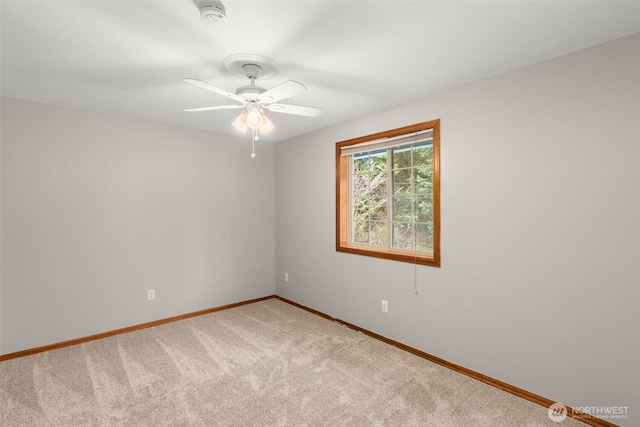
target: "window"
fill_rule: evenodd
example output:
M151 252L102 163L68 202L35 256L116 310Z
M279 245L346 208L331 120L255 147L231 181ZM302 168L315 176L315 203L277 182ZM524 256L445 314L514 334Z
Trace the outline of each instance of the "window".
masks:
M439 120L435 120L336 143L336 251L440 267L439 156Z

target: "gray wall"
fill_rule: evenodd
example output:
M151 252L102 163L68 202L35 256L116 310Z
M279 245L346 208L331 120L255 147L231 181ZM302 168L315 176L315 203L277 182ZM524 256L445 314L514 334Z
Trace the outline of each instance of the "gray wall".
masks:
M2 297L0 309L1 349L3 354L275 293L275 220L274 145L260 142L255 160L251 158L251 139L229 137L122 118L2 98L1 218L2 240ZM156 290L156 300L148 303L146 291L152 288Z
M426 98L416 102L276 144L276 284L277 294L463 366L571 406L630 406L631 420L612 420L628 426L640 423L640 344L639 200L640 37L636 35ZM335 252L335 177L334 152L335 142L437 118L441 118L442 268L426 267ZM381 299L389 300L389 314L381 313Z

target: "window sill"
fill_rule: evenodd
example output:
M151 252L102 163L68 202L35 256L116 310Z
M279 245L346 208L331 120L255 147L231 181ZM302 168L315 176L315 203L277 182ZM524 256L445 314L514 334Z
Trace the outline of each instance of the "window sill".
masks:
M410 263L436 267L440 267L440 258L433 255L410 254L412 253L395 251L384 249L376 249L342 245L338 244L336 247L336 252L341 252L372 257Z

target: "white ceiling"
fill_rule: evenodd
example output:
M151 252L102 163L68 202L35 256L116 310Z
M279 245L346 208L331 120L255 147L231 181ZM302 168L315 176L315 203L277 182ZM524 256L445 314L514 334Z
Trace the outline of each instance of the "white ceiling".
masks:
M227 25L211 24L202 21L192 0L138 0L134 1L64 0L0 0L1 62L0 87L2 96L121 115L231 135L241 135L230 124L239 110L226 110L191 113L182 111L187 108L227 104L229 99L183 82L186 77L200 79L231 91L249 81L231 75L223 68L223 59L233 54L246 53L270 57L280 66L277 76L257 82L268 89L290 78L306 84L308 91L282 102L322 107L323 115L313 118L266 112L277 128L263 139L278 141L575 51L640 31L640 1L319 1L223 0L229 14Z

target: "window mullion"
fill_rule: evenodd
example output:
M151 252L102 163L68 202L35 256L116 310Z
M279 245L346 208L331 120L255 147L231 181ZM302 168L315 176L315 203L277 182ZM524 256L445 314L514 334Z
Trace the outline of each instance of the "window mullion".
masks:
M411 187L411 197L410 201L411 205L411 214L412 240L412 250L415 250L417 245L417 240L416 236L417 228L417 211L416 200L417 202L416 181L414 163L415 145L412 145L410 152L410 167L411 175L410 173Z
M347 172L348 176L347 183L347 198L348 208L346 213L347 215L347 231L348 241L351 245L354 241L353 212L353 193L354 189L353 180L353 172L354 168L353 161L353 156L349 156L347 164Z
M392 148L388 148L387 151L387 207L388 205L387 214L387 248L392 248L394 244L392 244L394 235L393 216L393 183L394 185L393 173Z

